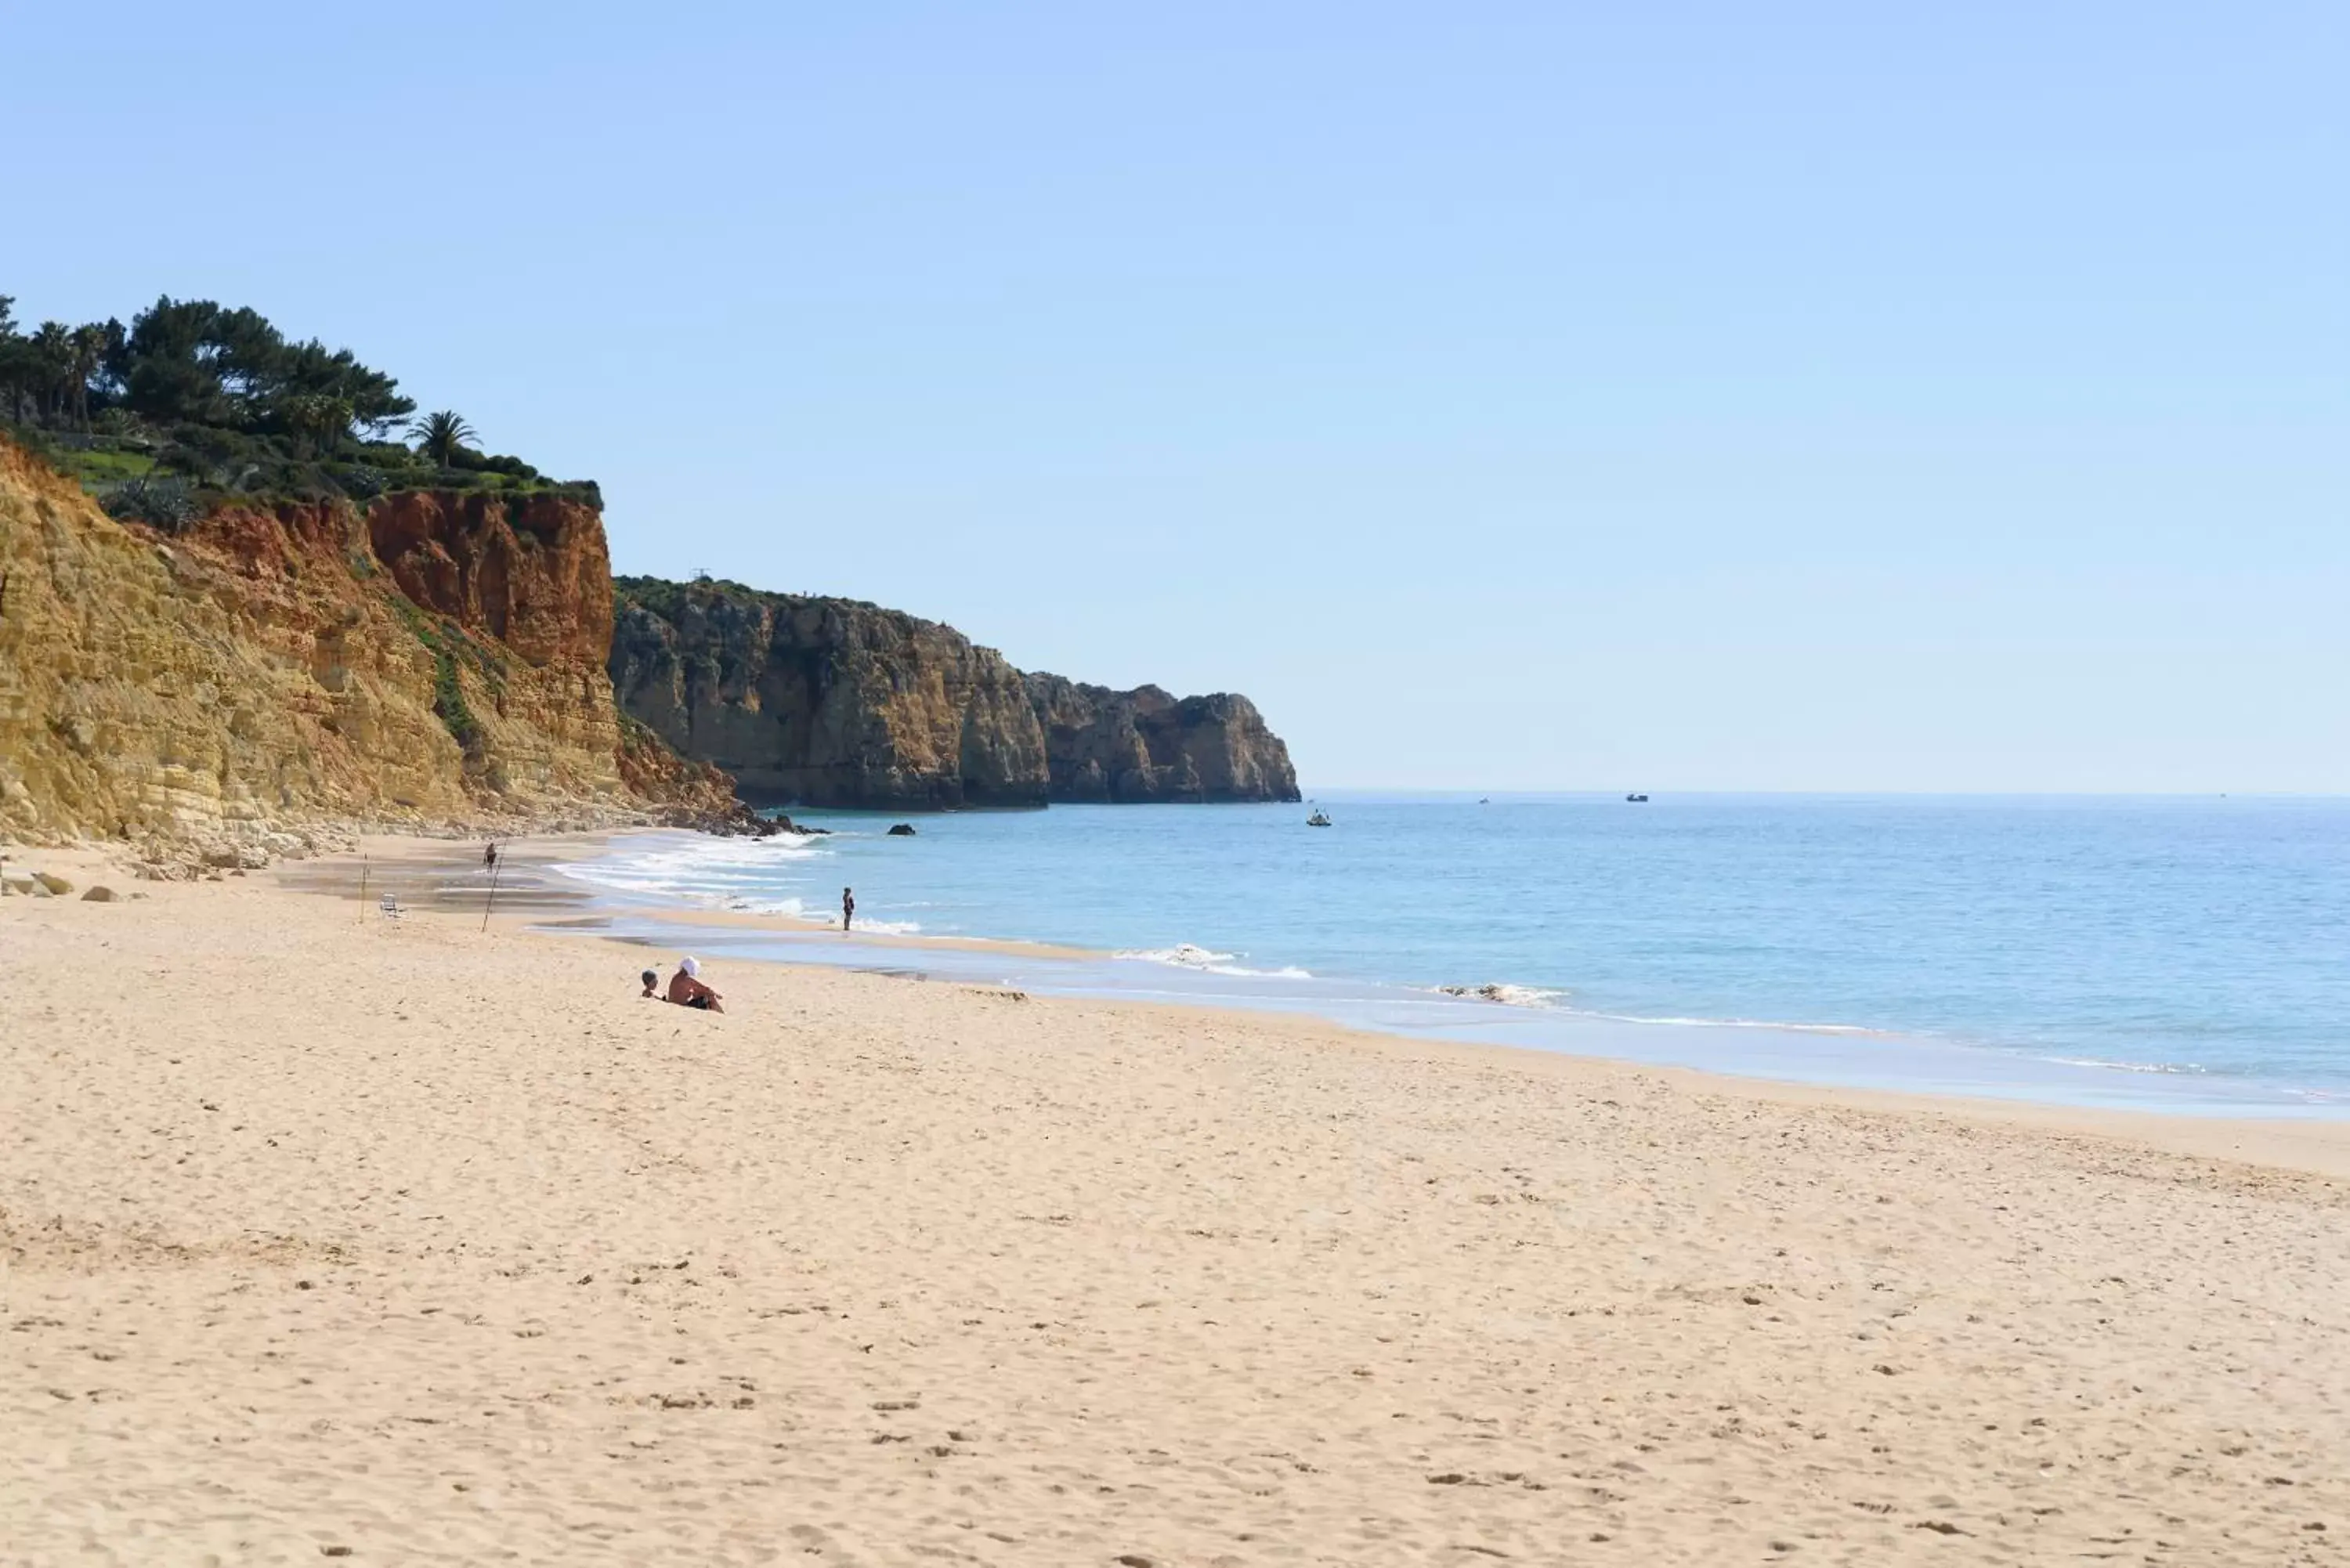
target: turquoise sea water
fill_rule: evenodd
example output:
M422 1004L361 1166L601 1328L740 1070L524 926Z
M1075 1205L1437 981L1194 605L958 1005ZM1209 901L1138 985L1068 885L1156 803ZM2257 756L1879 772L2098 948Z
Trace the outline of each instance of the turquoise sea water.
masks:
M921 950L833 935L644 931L710 953L909 969L1085 994L1126 994L1300 1010L1370 1026L1788 1078L2194 1111L2350 1115L2350 803L2333 800L1660 796L1643 805L1616 796L1457 797L1325 795L1335 826L1307 828L1305 806L1087 807L920 817L913 839L885 837L888 817L815 815L833 836L802 841L630 840L576 873L617 896L836 917L841 885L857 887L859 920L877 931L1028 939L1094 950L1089 961ZM1446 986L1502 987L1500 1001L1444 995Z

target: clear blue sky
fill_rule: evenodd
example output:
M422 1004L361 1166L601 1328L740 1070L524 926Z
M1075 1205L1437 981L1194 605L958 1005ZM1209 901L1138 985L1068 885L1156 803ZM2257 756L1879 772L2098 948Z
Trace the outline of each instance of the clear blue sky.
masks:
M10 7L5 27L10 184L0 215L0 286L30 317L126 316L163 291L245 304L392 370L426 408L457 407L494 448L603 484L617 566L864 597L951 622L1030 669L1256 696L1316 786L2350 791L2350 5L1029 5Z

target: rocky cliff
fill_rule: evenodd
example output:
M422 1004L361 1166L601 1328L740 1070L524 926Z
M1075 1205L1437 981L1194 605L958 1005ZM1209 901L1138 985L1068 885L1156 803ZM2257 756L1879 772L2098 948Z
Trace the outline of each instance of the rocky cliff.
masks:
M857 601L760 592L730 583L621 578L608 670L622 709L685 756L716 764L751 802L897 809L1045 805L1047 801L1295 800L1298 794L1285 749L1245 697L1176 698L1150 686L1122 694L1048 676L1024 676L993 650L975 646L951 628Z
M649 578L622 578L608 669L623 710L681 753L730 773L742 797L754 803L910 809L1045 804L1044 744L1020 673L993 650L975 646L950 627L855 601L766 593L722 583L674 584Z
M109 518L77 487L10 443L0 443L0 830L37 837L92 833L168 846L296 837L305 825L362 818L421 826L704 814L728 805L722 779L624 732L603 667L612 605L605 535L593 508L557 498L397 493L359 511L342 502L220 509L174 537Z
M1038 672L1025 677L1030 701L1045 733L1051 799L1074 802L1177 802L1295 801L1300 794L1285 746L1247 697L1228 693L1179 699L1151 684L1123 692Z

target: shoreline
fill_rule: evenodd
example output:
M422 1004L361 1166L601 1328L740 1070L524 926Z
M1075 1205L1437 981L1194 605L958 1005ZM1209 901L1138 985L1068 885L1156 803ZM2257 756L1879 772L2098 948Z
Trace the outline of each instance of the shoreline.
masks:
M2350 1178L2350 1111L2237 1116L2204 1108L2126 1109L2061 1100L1787 1078L1612 1054L1354 1024L1311 1011L1132 994L1047 993L1041 1000L1131 1009L1179 1023L1203 1015L1242 1026L1315 1027L1364 1044L1439 1048L1539 1070L1544 1063L1654 1075L1700 1092L1901 1116L1951 1115L2046 1131L2121 1138L2184 1157L2228 1159L2330 1177ZM1123 960L1115 952L1013 939L840 930L830 920L630 899L560 876L558 867L599 858L620 838L695 842L708 836L693 830L630 825L500 836L502 867L491 929L569 941L586 935L622 949L668 945L659 936L678 928L789 940L806 960L753 953L728 955L739 961L886 976L948 988L985 987L988 982L832 952L813 943L844 939L919 961L922 953L966 954L1060 964ZM369 907L386 891L397 892L408 912L448 919L481 916L490 886L477 856L485 840L449 832L413 835L356 831L357 850L286 862L249 874L257 881L358 907L355 867L365 861ZM11 849L11 865L61 862L83 876L109 874L118 889L134 886L119 846L101 844ZM1805 1030L1808 1026L1606 1019L1640 1030ZM1825 1033L1917 1044L1900 1033L1835 1026ZM1518 1010L1507 1003L1478 1002L1497 1015Z
M2178 1116L2297 1125L2350 1124L2350 1101L2330 1092L2233 1075L2157 1070L2038 1049L2003 1047L1866 1026L1618 1015L1575 1006L1481 997L1431 987L1222 964L1202 951L1195 962L1169 951L1137 953L1016 939L865 930L845 933L827 917L707 908L686 896L665 898L589 878L552 877L567 905L585 894L573 931L592 917L634 944L712 949L732 959L868 970L920 970L944 980L1009 985L1048 993L1316 1017L1333 1025L1414 1039L1446 1039L1801 1086ZM541 841L547 867L611 857L620 849L660 851L697 842L694 835L659 829Z
M1314 1028L1360 1044L1433 1049L1536 1072L1563 1062L1570 1072L1596 1070L1652 1075L1692 1092L1905 1116L1953 1116L2049 1132L2124 1139L2184 1157L2224 1159L2350 1179L2350 1115L2242 1116L2192 1110L2121 1108L2050 1100L1788 1079L1611 1055L1353 1025L1312 1012L1128 995L1044 992L1039 1002L1137 1010L1174 1026L1204 1016L1237 1027ZM539 894L502 895L493 928L575 942L582 935L628 950L658 946L664 928L787 938L810 956L802 966L967 990L991 983L964 975L923 972L914 966L923 953L961 953L1058 962L1115 959L1115 953L1008 940L915 935L855 935L857 943L908 956L909 964L866 963L812 944L843 939L836 927L792 917L633 903L583 888L556 876ZM473 846L386 836L366 841L375 864L430 877L472 878ZM597 832L514 839L506 852L514 867L545 869L597 857L618 834ZM340 857L305 863L297 877L319 884L349 880ZM724 959L777 968L799 967L788 959L730 952ZM1635 1024L1639 1029L1701 1028L1705 1025ZM333 897L331 886L314 885L301 890ZM658 830L660 836L691 839L683 830ZM1506 1003L1473 1003L1497 1012L1508 1012Z

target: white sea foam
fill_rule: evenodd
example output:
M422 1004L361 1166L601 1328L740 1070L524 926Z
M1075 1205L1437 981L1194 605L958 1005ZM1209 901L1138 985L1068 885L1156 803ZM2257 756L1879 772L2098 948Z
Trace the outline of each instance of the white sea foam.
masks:
M1114 958L1164 964L1201 972L1238 978L1312 979L1310 971L1292 965L1271 970L1254 969L1234 963L1235 954L1218 952L1192 944L1181 943L1169 949L1120 950L1112 954Z
M896 921L876 919L860 914L850 935L870 934L898 936L919 934L922 929L918 922L909 920ZM837 917L832 917L826 922L836 928L839 923Z
M1124 950L1114 953L1117 958L1155 962L1188 968L1208 970L1220 963L1228 963L1237 955L1218 952L1189 943L1183 943L1169 949Z
M809 919L804 901L796 898L764 899L748 897L734 897L727 902L726 908L731 911L805 920Z
M1505 983L1489 983L1479 985L1446 985L1431 988L1443 995L1467 1000L1479 1000L1504 1005L1534 1008L1551 1008L1569 993L1562 991Z
M1762 1020L1617 1014L1592 1012L1584 1015L1608 1022L1652 1025L1732 1029L1747 1029L1832 1035L1880 1038L1902 1038L1899 1033L1857 1025Z
M2210 1071L2197 1064L2146 1064L2085 1057L2048 1057L2049 1061L2060 1064L2154 1075L2201 1075Z
M681 840L665 839L591 860L560 863L555 868L568 878L614 892L714 908L741 908L773 899L775 873L783 865L816 858L826 853L815 840L775 837L761 840L698 836Z

